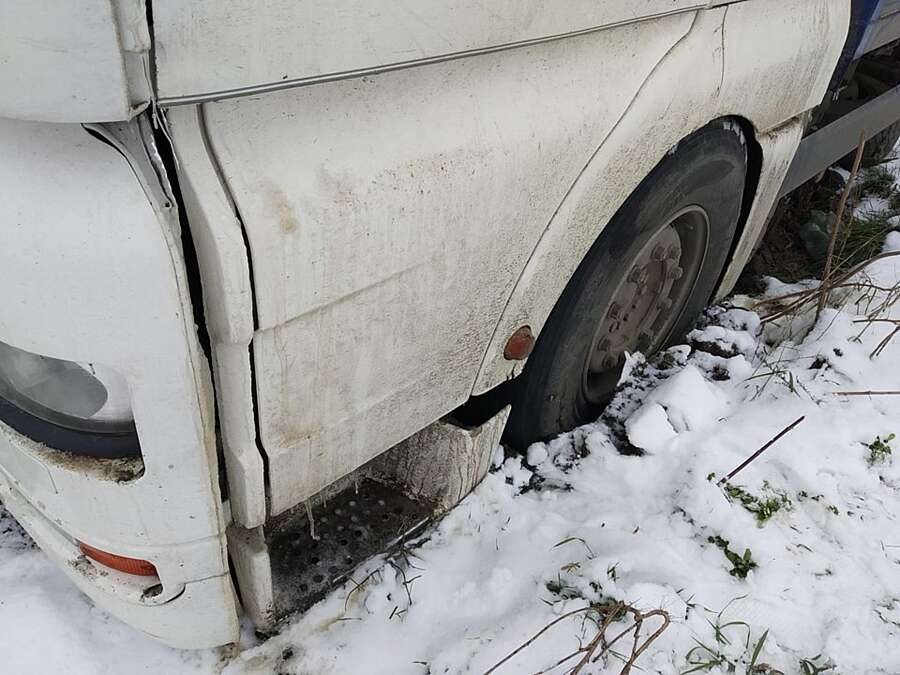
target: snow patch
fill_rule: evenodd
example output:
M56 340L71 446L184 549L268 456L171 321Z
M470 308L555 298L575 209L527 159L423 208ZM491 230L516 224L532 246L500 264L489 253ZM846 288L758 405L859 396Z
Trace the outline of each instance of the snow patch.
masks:
M529 465L537 467L547 460L549 455L546 444L542 443L535 443L528 448L526 454L526 460Z
M678 434L670 422L665 408L655 402L649 402L628 418L625 425L629 441L636 447L651 452L656 452L663 448L668 442Z
M725 410L725 404L715 387L706 380L698 368L693 365L688 365L678 373L665 381L647 397L645 405L657 404L663 409L672 428L677 432L702 430L715 422Z

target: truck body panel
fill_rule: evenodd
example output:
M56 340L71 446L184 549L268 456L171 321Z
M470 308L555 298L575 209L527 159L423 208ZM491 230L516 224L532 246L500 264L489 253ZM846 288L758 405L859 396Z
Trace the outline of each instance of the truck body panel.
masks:
M249 256L243 226L221 179L219 168L209 150L201 109L186 106L167 111L167 119L177 159L177 176L185 213L190 223L199 270L203 280L203 302L210 343L210 354L218 407L221 442L226 471L232 517L244 528L258 527L265 522L267 511L263 456L258 446L250 346L254 331L255 315Z
M0 341L19 349L56 358L105 364L123 375L128 384L142 458L109 462L48 448L0 424L0 487L3 501L39 541L52 549L67 571L98 604L172 642L217 644L236 638L237 623L224 542L224 514L217 482L212 391L194 328L173 205L154 175L139 171L139 160L114 138L101 140L79 125L42 123L0 119L0 181L5 197L0 203L4 240L15 244L0 247L0 267L4 272L4 292L0 310ZM121 579L85 559L78 550L78 541L121 555L152 561L158 580ZM155 625L145 611L183 597L192 583L218 578L216 594L204 593L199 602L211 612L208 624L191 628L190 603L180 599L179 621ZM147 596L147 582L161 585L159 591Z
M825 98L839 59L882 41L895 16L896 0L648 0L419 3L414 6L384 2L156 0L66 5L43 0L0 10L0 169L0 226L11 245L0 248L0 266L8 278L0 305L0 342L38 355L110 366L126 378L142 456L129 461L87 459L46 447L0 423L0 500L96 603L171 645L207 646L237 639L237 617L228 559L231 554L248 613L268 628L282 612L268 549L273 522L301 521L342 483L398 470L448 508L484 474L509 409L478 428L457 427L445 417L466 400L518 375L524 362L504 358L506 339L522 325L538 334L587 249L644 177L687 136L716 119L739 128L754 157L743 221L718 293L728 293L762 233L813 109ZM142 580L104 568L78 549L80 542L154 564L159 576ZM866 29L848 34L852 9ZM454 481L437 471L445 461Z
M520 373L523 365L503 359L503 345L515 327L526 324L539 331L580 260L608 221L635 186L678 141L716 117L733 115L749 121L762 148L766 171L760 175L761 180L777 180L779 162L766 156L765 134L812 107L823 94L846 27L848 7L843 3L809 3L804 0L785 2L762 0L705 12L692 31L657 68L615 130L598 149L545 231L505 308L472 392L479 394ZM750 251L741 243L736 244L745 257L733 263L742 268ZM751 45L766 40L767 54L752 52ZM802 60L805 67L796 75L791 69L791 59ZM745 227L742 236L755 241L755 235ZM765 93L767 88L780 92L777 98ZM738 276L729 272L726 277L732 285ZM731 290L728 284L720 286L720 295ZM832 36L832 41L817 39L822 33ZM806 35L806 39L798 42L795 33ZM805 85L796 86L799 77Z
M30 0L26 2L0 2L0 117L59 122L94 122L128 120L146 106L151 98L149 66L150 37L143 0L80 0L76 2L61 0Z
M538 330L587 249L636 184L677 141L714 118L738 113L761 131L774 128L816 105L823 95L847 25L846 3L758 0L695 13L681 13L558 40L372 75L202 105L210 147L246 231L252 262L258 322L253 344L261 446L267 455L270 513L277 514L304 500L480 392L516 374L522 365L503 359L503 344L519 325ZM752 47L765 35L770 47L762 55ZM784 89L776 101L763 94L774 87Z
M271 513L287 509L464 402L505 300L534 243L594 147L622 114L642 79L691 25L691 16L679 15L571 39L367 77L270 93L259 97L203 104L209 142L247 233L253 268L258 324L254 347L261 441L268 457ZM623 57L637 40L643 48ZM516 114L525 106L532 115ZM607 95L614 86L622 95Z
M414 3L362 0L269 0L262 8L251 0L223 3L212 0L157 0L153 2L159 95L164 104L212 100L292 87L302 83L355 76L389 68L397 68L593 31L642 19L701 8L709 4L706 0L578 0L562 3L548 3L541 0L446 3L435 0Z

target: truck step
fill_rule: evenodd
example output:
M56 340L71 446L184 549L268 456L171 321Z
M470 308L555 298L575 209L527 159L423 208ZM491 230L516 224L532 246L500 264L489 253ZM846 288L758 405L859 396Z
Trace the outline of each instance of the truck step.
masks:
M351 485L312 509L314 527L310 527L306 509L298 509L266 528L266 540L271 558L271 570L276 611L282 615L287 612L306 609L326 595L329 590L347 580L357 566L374 555L391 551L404 541L420 533L434 512L434 505L411 499L397 490L366 477L356 485Z
M331 589L345 582L359 565L375 555L393 552L406 540L421 534L427 523L453 507L487 474L509 413L508 406L478 427L464 427L450 420L438 420L284 513L274 516L264 525L246 529L235 523L228 527L228 548L246 614L262 633L276 631L281 620L297 611L302 611L324 597Z

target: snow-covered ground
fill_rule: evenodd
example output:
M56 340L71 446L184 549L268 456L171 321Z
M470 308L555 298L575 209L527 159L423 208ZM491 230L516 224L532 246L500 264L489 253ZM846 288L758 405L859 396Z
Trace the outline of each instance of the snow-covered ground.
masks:
M813 322L814 313L762 325L756 299L735 297L728 307L713 308L688 342L647 363L635 356L621 392L602 420L530 449L526 458L498 455L496 468L478 488L400 558L371 561L347 584L263 643L247 629L240 649L189 653L163 648L92 606L0 511L0 671L11 673L208 673L380 673L391 674L483 673L561 615L594 604L622 601L642 610L665 609L672 623L641 655L634 673L680 673L705 666L712 673L900 673L900 458L889 454L891 433L900 433L900 395L846 396L836 392L900 389L900 336L871 357L893 323L855 324L886 294L845 291ZM495 672L530 673L541 671L595 637L598 627L582 612L561 620ZM872 283L885 289L900 283L900 257L883 259L867 270ZM630 637L589 667L581 672L619 673L631 647ZM717 481L800 416L805 419L723 487ZM885 250L900 251L900 232L889 235ZM797 290L771 281L768 296ZM647 619L643 636L657 629L659 619ZM900 304L880 317L900 319ZM608 635L629 624L615 622ZM574 660L550 672L564 673Z

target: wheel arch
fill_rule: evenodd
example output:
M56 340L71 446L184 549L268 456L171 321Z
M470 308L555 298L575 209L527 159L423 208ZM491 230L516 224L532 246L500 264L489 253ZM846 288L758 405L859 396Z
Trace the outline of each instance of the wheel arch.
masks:
M716 292L716 298L729 293L730 287L723 293L721 288L723 280L735 259L739 243L744 239L750 219L750 214L757 200L763 164L763 149L758 139L759 135L757 129L748 118L737 115L730 115L710 121L710 124L720 120L738 125L745 141L746 155L746 170L740 214L735 234L729 251L727 267L722 270Z
M537 337L549 315L575 271L614 214L667 154L676 152L681 141L714 124L732 123L740 129L747 147L747 170L738 225L715 295L716 300L730 292L763 231L782 179L799 142L803 125L797 117L772 130L761 132L749 118L738 115L721 115L696 124L643 164L641 174L632 177L627 189L617 193L614 208L587 194L591 189L573 187L565 197L539 240L518 279L503 313L499 318L472 393L477 396L520 374L525 361L509 361L502 356L506 340L518 327L527 325ZM608 160L598 151L578 179L583 179L594 167L595 175L589 182L593 188L615 171L615 166L592 167ZM593 221L577 214L579 204L597 202L588 211L605 213Z
M691 29L654 68L608 136L602 141L562 199L511 290L473 384L472 394L481 394L520 374L525 361L507 361L503 355L505 341L517 328L527 325L537 335L570 278L605 225L658 162L681 140L715 120L732 117L748 137L750 188L742 210L741 228L715 297L720 297L731 290L765 226L771 208L802 136L802 116L822 99L847 29L850 8L843 1L828 0L811 9L805 0L762 0L698 12ZM763 41L770 46L764 53L758 49Z

